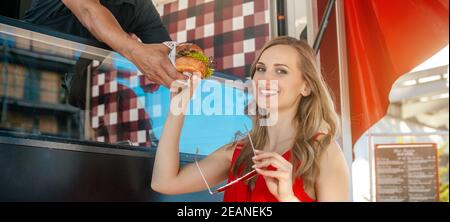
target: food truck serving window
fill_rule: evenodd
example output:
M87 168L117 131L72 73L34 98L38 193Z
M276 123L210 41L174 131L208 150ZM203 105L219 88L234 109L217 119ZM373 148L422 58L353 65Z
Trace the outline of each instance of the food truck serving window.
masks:
M137 146L144 148L156 148L169 109L170 90L150 81L131 63L117 53L101 48L65 39L19 27L21 23L7 24L8 19L4 19L0 26L1 57L0 66L0 131L5 132L19 132L31 136L46 138L65 138L73 140L103 142L109 144ZM224 83L228 75L216 73L215 77L202 82L196 93L202 105L200 110L193 110L186 118L186 122L181 135L180 152L194 153L197 146L202 154L207 154L219 147L233 140L237 131L244 132L244 123L251 127L251 120L242 113L249 98L245 92ZM220 99L209 104L207 99L215 97ZM227 112L229 115L215 115ZM235 104L241 102L240 107Z
M147 148L156 148L168 113L170 97L169 90L150 81L128 60L98 44L87 40L47 30L44 35L32 25L15 22L15 24L3 24L1 40L3 48L0 66L2 73L0 84L1 112L0 130L11 132L20 132L42 137L46 136L79 140L94 141L109 144L129 145ZM155 2L163 23L173 41L181 42L192 42L204 49L206 55L214 58L216 71L211 79L202 81L191 104L192 111L186 118L180 141L180 152L194 153L197 147L205 155L234 140L237 132L245 132L244 125L252 127L251 121L243 112L251 96L235 85L245 81L257 52L270 37L270 12L269 1L250 0L245 2L233 1L209 1L203 2L171 1Z

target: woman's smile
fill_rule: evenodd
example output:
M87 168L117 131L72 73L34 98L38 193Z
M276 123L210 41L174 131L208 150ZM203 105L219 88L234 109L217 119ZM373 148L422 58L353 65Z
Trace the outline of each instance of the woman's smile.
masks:
M271 89L259 88L258 90L258 94L263 97L267 97L267 98L278 95L279 94L279 90Z

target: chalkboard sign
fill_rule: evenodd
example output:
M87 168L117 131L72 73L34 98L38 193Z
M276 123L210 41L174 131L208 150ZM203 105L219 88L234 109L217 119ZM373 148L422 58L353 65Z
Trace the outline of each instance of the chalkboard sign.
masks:
M423 143L419 144L381 144L375 145L376 196L376 202L430 202L439 201L439 185L437 157L437 148L436 144L430 143Z

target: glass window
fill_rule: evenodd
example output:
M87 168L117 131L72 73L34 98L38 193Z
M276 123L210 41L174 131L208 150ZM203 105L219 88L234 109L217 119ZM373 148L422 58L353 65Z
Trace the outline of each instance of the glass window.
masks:
M5 22L0 22L0 131L12 135L26 135L47 138L55 137L79 141L90 141L155 148L162 131L169 107L169 90L150 81L136 69L134 65L117 53L101 48L45 34ZM233 140L237 131L245 132L244 123L251 128L251 120L242 113L249 98L247 92L235 87L236 81L232 77L216 72L213 78L203 80L196 93L197 100L191 101L192 112L187 115L181 137L180 151L186 153L195 153L196 147L205 155Z

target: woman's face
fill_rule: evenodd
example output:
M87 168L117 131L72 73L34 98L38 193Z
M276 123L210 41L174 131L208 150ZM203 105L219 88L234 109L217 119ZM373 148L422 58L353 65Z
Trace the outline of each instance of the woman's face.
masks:
M299 67L299 53L293 48L286 45L276 45L265 50L257 64L253 79L256 85L256 90L255 94L257 103L260 108L273 109L278 108L278 112L293 107L297 107L302 95L307 92L306 88L307 84ZM274 87L270 85L270 80L276 80L278 87ZM279 100L276 108L272 102L275 99ZM265 98L265 108L261 105Z

